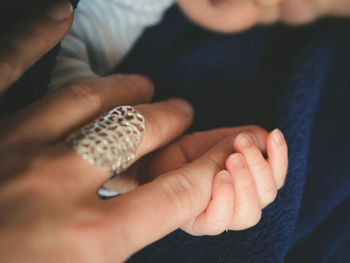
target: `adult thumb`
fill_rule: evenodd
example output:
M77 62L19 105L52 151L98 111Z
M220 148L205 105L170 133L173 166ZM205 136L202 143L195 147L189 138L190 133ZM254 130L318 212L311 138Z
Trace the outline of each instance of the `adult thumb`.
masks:
M1 8L2 17L1 19L3 23L11 25L6 31L1 33L0 66L0 94L5 91L8 87L18 79L21 75L60 41L69 29L73 20L73 8L69 1L65 0L63 1L56 1L48 6L29 11L29 13L17 20L13 26L10 22L11 16L3 14L5 8Z

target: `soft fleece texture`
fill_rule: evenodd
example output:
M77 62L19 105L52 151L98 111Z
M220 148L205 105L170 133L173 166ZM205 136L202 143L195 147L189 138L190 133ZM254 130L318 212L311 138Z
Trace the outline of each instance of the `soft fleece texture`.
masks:
M271 27L257 27L246 32L229 36L215 34L201 29L188 22L177 9L173 8L167 14L162 24L147 31L117 71L130 73L137 72L148 76L155 82L157 99L180 96L188 99L195 107L195 122L192 130L248 124L259 124L268 129L278 127L284 132L289 146L289 170L285 185L278 195L277 200L264 210L261 222L255 227L246 231L225 233L216 237L191 237L181 231L177 231L133 256L128 262L330 262L333 253L350 233L350 212L349 208L350 180L350 115L350 21L322 21L313 25L297 29L279 25ZM343 255L344 262L349 262L350 255Z
M336 249L349 237L350 229L350 145L350 20L325 20L310 26L296 29L278 25L271 27L256 27L246 32L229 36L214 34L201 29L188 22L175 6L167 14L162 24L147 31L117 71L143 73L150 77L156 85L156 99L178 96L186 98L194 105L196 117L192 130L248 124L258 124L266 128L279 127L285 134L289 147L289 158L290 164L286 182L274 203L264 209L261 222L254 228L239 232L228 232L215 237L192 237L180 231L176 231L134 255L128 262L306 262L330 262ZM2 112L10 113L42 95L54 61L54 51L27 73L25 82L19 81L8 94L18 94L13 97L6 97L1 100ZM350 258L349 250L344 249L340 258L348 263Z

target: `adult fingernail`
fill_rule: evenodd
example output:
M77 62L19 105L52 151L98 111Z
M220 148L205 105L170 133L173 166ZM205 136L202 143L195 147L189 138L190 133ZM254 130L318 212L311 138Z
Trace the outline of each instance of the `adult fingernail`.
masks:
M191 114L193 113L193 109L191 105L186 101L180 98L173 98L168 101L170 102L179 110L187 114Z
M231 161L233 165L237 168L241 169L244 168L245 165L244 164L243 156L240 154L235 154L231 157Z
M52 20L56 21L60 21L65 19L71 15L73 11L73 8L70 2L66 0L64 1L58 1L49 7L46 12L47 16L51 18Z
M247 135L243 134L240 134L238 140L239 144L243 147L248 148L252 146L252 142L251 138Z
M125 76L131 80L135 86L136 86L143 89L147 89L147 90L151 89L153 93L154 86L150 79L149 79L145 76L137 74L132 74L128 75L122 75ZM116 76L120 76L118 73Z
M282 133L279 129L275 129L273 132L273 136L275 143L280 145L284 143L285 139L284 141L284 137Z

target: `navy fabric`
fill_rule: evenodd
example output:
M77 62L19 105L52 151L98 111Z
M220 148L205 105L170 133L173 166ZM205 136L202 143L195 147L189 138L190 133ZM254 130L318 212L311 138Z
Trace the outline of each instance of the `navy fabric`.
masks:
M216 237L192 237L179 230L137 253L127 262L318 262L330 262L333 254L350 233L349 223L350 217L349 203L350 187L350 156L347 152L350 146L350 53L350 20L325 20L304 28L290 28L286 26L256 27L246 32L228 36L211 33L189 23L175 7L168 12L162 24L147 31L117 71L128 73L143 73L154 81L156 89L156 100L177 96L187 98L195 107L195 119L192 130L201 130L224 126L233 126L249 124L258 124L268 129L278 127L284 132L289 146L289 169L285 185L274 202L264 210L261 222L253 228L245 231L224 233ZM350 260L350 255L343 255L344 260Z
M232 126L248 124L257 124L269 129L278 127L284 132L289 146L290 164L287 179L275 202L264 210L261 222L252 229L238 232L228 232L215 237L192 237L180 231L176 231L134 255L128 262L290 262L339 262L349 262L349 250L343 248L349 239L350 203L350 156L347 151L350 147L350 124L349 120L350 106L350 20L325 20L310 26L296 29L278 25L271 27L256 27L246 32L228 36L208 32L189 23L175 7L168 12L162 24L147 31L118 70L130 73L143 73L150 77L156 85L156 100L178 95L188 99L194 105L196 116L192 130L200 130L224 126ZM54 60L56 49L33 67L8 93L14 95L2 97L0 103L2 115L10 113L38 98L43 94Z

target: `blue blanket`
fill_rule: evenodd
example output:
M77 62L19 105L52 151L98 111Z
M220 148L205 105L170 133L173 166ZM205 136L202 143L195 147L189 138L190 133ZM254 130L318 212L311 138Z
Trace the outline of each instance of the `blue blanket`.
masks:
M278 127L284 132L289 146L289 169L285 186L281 189L275 202L263 210L262 221L255 227L246 231L225 233L215 237L192 237L179 230L134 255L128 262L320 262L331 262L338 250L350 235L350 153L350 64L350 20L325 20L306 27L295 28L279 25L271 27L256 27L246 32L228 36L211 33L193 25L183 17L176 7L168 12L162 24L147 31L138 42L134 49L117 70L122 72L147 74L154 82L156 87L156 99L178 96L188 99L195 107L195 120L192 130L199 130L225 126L234 126L248 124L258 124L268 129ZM340 257L346 262L350 262L350 254Z
M296 29L280 25L269 27L256 27L246 32L228 36L211 33L197 27L188 22L175 7L168 12L162 24L147 31L118 70L125 72L147 74L156 83L156 100L180 95L194 104L196 117L192 130L200 130L226 126L257 124L269 129L279 127L285 134L289 147L290 166L285 186L280 190L276 201L264 210L261 222L252 229L238 232L228 232L215 237L192 237L180 231L176 231L134 255L128 262L284 262L350 262L350 253L347 244L350 232L350 142L350 20L324 20L313 25ZM1 98L0 108L2 115L10 114L44 94L57 50L57 47L41 60Z

